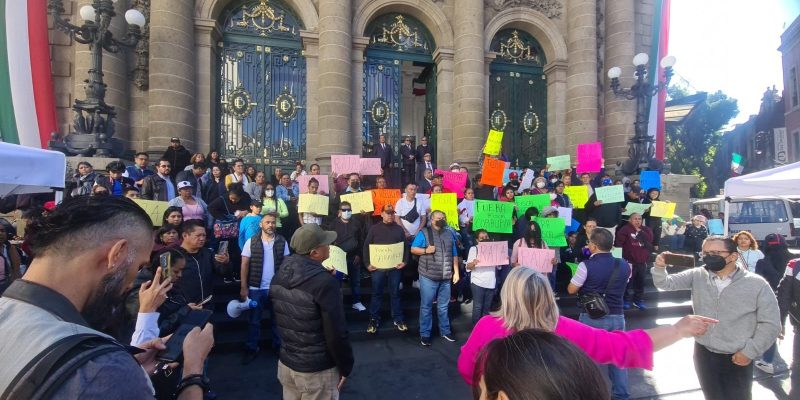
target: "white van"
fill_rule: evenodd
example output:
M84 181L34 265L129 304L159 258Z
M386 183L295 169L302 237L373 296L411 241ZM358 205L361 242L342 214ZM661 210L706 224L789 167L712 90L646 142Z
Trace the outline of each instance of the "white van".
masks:
M735 199L731 201L729 209L729 231L731 235L743 230L752 233L757 240L763 241L766 235L773 233L778 233L785 237L790 245L797 246L800 226L800 204L796 199L774 198L760 198L756 199ZM708 209L716 219L719 212L724 212L724 198L719 196L714 198L696 200L692 204L692 216L700 214L702 209Z

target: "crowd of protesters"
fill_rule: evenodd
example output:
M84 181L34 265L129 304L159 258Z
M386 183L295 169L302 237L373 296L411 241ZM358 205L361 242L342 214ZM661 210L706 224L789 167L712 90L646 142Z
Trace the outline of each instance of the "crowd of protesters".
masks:
M762 250L752 235L742 231L730 239L708 235L707 216L696 215L687 223L680 219L625 212L625 204L660 201L660 188L642 188L639 180L613 177L604 171L578 174L572 168L553 172L548 167L511 172L503 186L490 186L466 167L453 162L445 171L468 174L459 194L458 221L448 221L444 210L431 209L430 194L449 192L426 137L416 148L408 138L398 148L400 171L392 171L393 146L381 135L371 155L381 159L382 175L336 174L298 161L293 171L260 171L239 159L225 161L217 151L192 154L175 137L163 157L151 163L147 153L136 153L133 166L111 161L100 175L89 162L80 162L63 203L31 211L25 237L15 238L13 225L0 223L0 330L37 333L35 344L19 350L8 341L0 345L0 357L14 356L14 368L0 367L0 387L8 393L34 393L85 398L146 393L162 398L214 398L204 371L213 338L211 324L184 333L182 366L158 361L155 355L190 316L212 309L215 278L225 285L239 285L239 301L252 303L242 364L250 364L258 355L262 316L270 319L272 348L279 353L278 377L286 399L337 398L356 361L348 337L345 307L368 314L367 334L380 334L384 292L388 292L392 329L409 332L401 295L404 291L420 297L418 340L423 347L457 342L449 321L450 306L471 304L474 329L461 351L457 369L479 398L629 398L626 368L653 368L653 352L686 337L696 337L695 366L706 398L749 398L753 365L772 374L776 339L783 334L787 314L795 326L800 324L798 269L781 235L769 235ZM694 313L671 326L625 331L625 309L648 310L644 292L649 265L655 286L664 290L691 289ZM559 207L571 208L575 224L566 223L566 246L557 247L548 273L536 272L521 260L522 248L548 249L537 218L559 218ZM507 202L529 194L549 194L551 202L544 207L515 208L507 221L511 234L473 228L476 200ZM39 370L28 365L70 337L67 331L90 338L62 350L69 355L91 353L93 362L65 366L59 357L43 359L66 371L57 385L32 388L19 382ZM389 188L400 189L401 197L393 204L381 204L374 213L359 213L342 195ZM376 268L370 245L402 245L402 261L392 268ZM488 266L480 263L479 242L507 242L508 263ZM154 232L148 215L126 198L168 202L160 226ZM327 216L298 210L301 192L329 197ZM579 297L584 308L578 321L560 316L557 300L568 293ZM706 266L668 274L668 256L679 253ZM622 184L626 201L606 204L597 199L596 188ZM346 253L346 273L323 266L333 244ZM584 185L589 200L577 205L564 188ZM90 387L87 380L96 376L104 382L127 381L126 387ZM588 304L590 299L600 297L606 311L597 316ZM598 374L596 364L609 364L610 387ZM530 374L553 377L548 381L525 383ZM364 278L371 281L371 297L361 296ZM145 350L131 358L122 344ZM164 256L171 260L169 274L162 269ZM798 358L800 335L795 335L795 362ZM593 385L574 385L577 378ZM148 375L135 371L138 362ZM571 375L573 383L557 377ZM181 374L163 373L176 368Z

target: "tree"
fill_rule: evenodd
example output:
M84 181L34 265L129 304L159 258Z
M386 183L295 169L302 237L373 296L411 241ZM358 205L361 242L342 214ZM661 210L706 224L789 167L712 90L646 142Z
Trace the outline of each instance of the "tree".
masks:
M665 158L671 163L671 172L679 174L695 175L700 178L700 182L691 189L691 197L706 197L715 193L706 193L708 185L707 177L711 176L711 165L721 141L723 129L739 112L737 100L729 97L720 91L708 95L705 102L698 104L689 116L680 124L669 124L666 129L666 137ZM694 93L684 85L675 85L667 89L670 99L678 99Z

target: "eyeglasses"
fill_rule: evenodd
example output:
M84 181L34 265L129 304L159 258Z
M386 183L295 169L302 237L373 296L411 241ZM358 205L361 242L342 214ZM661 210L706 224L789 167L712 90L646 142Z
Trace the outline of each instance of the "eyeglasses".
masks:
M343 212L353 211L351 209L347 209L341 208L343 209L339 209Z
M706 252L701 252L700 255L702 257L707 256L705 255L712 256L720 256L724 253L730 254L733 252L727 251L710 251Z

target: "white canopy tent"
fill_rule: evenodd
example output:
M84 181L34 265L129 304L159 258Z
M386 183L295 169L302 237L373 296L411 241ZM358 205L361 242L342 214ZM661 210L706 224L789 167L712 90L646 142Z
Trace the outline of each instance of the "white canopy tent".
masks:
M63 189L65 185L66 167L66 159L63 153L0 142L0 157L3 161L3 165L0 169L0 197L18 194L45 193L50 192L55 189Z
M725 200L725 209L724 232L728 232L729 205L731 199L748 198L766 198L770 197L789 198L800 198L800 162L790 164L728 179L725 183L724 188Z

